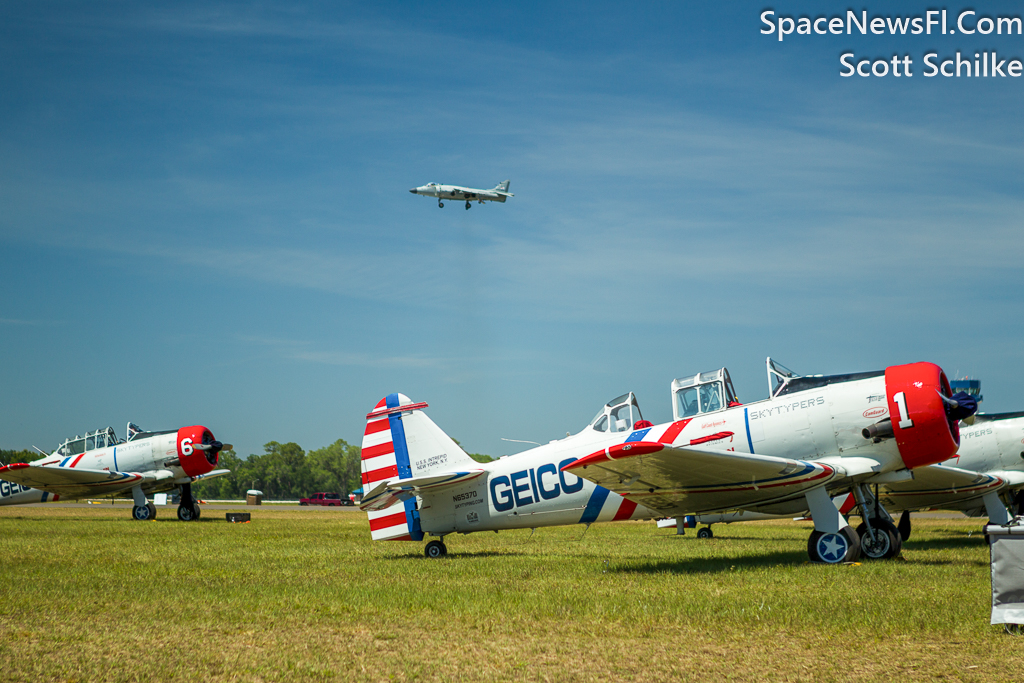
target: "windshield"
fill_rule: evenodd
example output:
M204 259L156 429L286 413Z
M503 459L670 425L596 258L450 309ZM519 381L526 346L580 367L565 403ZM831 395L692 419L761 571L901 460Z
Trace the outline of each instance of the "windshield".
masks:
M597 432L622 432L631 431L636 423L643 419L638 403L634 395L630 392L614 399L603 406L591 422L591 427Z

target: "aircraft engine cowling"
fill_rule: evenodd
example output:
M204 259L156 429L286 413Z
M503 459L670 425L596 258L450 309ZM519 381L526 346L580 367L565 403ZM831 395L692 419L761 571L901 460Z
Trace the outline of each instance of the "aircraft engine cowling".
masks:
M224 448L223 444L215 439L211 431L200 425L180 428L177 433L177 449L180 465L188 476L193 477L208 473L217 466L220 451Z
M942 462L956 454L960 439L958 423L947 411L947 403L951 394L950 384L942 369L933 363L921 362L889 367L885 370L886 397L892 428L903 463L910 469Z

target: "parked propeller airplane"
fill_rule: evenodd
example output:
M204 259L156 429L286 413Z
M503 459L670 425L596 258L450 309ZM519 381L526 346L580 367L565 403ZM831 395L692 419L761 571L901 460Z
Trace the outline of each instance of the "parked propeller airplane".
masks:
M655 518L656 513L558 468L574 460L570 452L586 453L615 434L624 435L636 428L648 428L652 423L643 420L635 396L629 392L606 403L587 427L575 435L485 464L474 461L422 412L427 403L414 403L403 394L392 394L381 400L368 416L362 447L362 481L366 492L359 507L368 512L372 540L422 540L426 533L440 538L425 545L426 557L439 557L448 553L443 538L449 534L577 524Z
M145 432L129 422L126 441L121 441L111 427L66 440L50 455L30 463L16 463L0 467L0 505L7 505L87 498L108 497L130 490L134 500L132 515L135 520L154 519L157 510L146 495L176 488L180 491L180 502L176 513L181 521L197 520L201 511L191 492L191 483L229 473L226 469L216 469L220 451L233 447L216 440L210 430L198 425L167 431Z
M677 420L659 427L638 419L639 409L627 419L622 407L636 405L631 393L608 404L584 432L491 463L477 464L423 413L426 403L414 403L402 394L390 394L369 413L361 452L365 495L360 507L369 513L373 540L420 540L426 535L438 536L424 549L430 558L446 554L445 535L481 531L732 510L758 504L799 502L814 512L815 528L807 544L811 560L832 563L857 559L861 539L832 504L829 491L910 477L909 469L943 461L955 453L959 438L957 420L972 411L951 398L948 381L938 366L928 363L893 366L883 371L801 379L768 359L768 371L778 384L768 400L744 406L738 402L726 369L676 381ZM879 419L891 411L899 420Z
M763 429L787 429L779 411L789 416L791 439L788 450L798 458L801 451L819 453L806 458L812 463L834 470L822 487L799 495L759 494L757 484L767 490L775 481L755 482L754 491L730 490L723 497L735 502L712 511L704 500L707 492L697 485L667 494L672 501L691 499L696 507L674 514L677 528L705 523L698 536L711 537L711 523L811 515L816 524L807 548L813 561L844 562L825 532L818 516L837 522L846 535L859 539L860 552L869 559L887 559L898 555L902 546L899 531L872 491L872 486L907 483L927 466L955 453L959 442L958 420L975 414L977 402L966 393L950 394L949 384L939 367L928 363L889 367L883 372L848 375L801 377L768 358L767 363L770 399L744 407L749 451L753 452ZM675 419L689 417L697 403L694 394L702 395L714 372L672 382ZM855 532L849 527L844 514L859 505L863 522ZM660 474L661 478L675 478L686 484L701 477L678 473L680 463L673 463L672 472ZM625 465L621 452L611 466L594 457L594 465L603 470L617 470ZM661 454L644 466L649 470L667 457ZM798 399L812 401L806 410L790 402ZM773 453L773 444L756 447L758 453ZM851 547L844 561L856 556ZM707 457L690 458L698 464ZM897 415L895 424L888 416ZM845 490L849 497L837 495Z
M411 189L408 191L414 194L438 198L438 207L442 209L444 205L442 200L446 199L457 200L465 200L465 209L471 209L470 201L476 201L482 204L485 201L493 201L504 203L509 196L513 198L514 194L508 192L510 180L505 180L490 190L470 188L458 186L433 183Z

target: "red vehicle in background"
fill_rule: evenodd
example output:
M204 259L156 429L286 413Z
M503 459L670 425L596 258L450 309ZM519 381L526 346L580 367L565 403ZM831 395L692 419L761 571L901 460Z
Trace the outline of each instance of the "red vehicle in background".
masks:
M340 494L328 492L318 492L307 498L302 498L299 502L300 506L316 505L323 506L341 506L346 504L351 505L351 502L341 498Z

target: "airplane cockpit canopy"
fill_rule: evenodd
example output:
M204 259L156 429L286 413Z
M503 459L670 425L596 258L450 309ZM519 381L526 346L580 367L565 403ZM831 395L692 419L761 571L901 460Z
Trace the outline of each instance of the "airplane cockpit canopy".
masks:
M77 455L89 451L115 445L122 443L111 426L94 432L89 432L84 436L77 436L73 439L67 439L58 449L57 454L65 456Z
M637 400L634 393L630 392L611 400L600 410L590 424L591 428L599 432L624 432L631 431L636 423L643 420Z
M673 399L674 421L720 410L730 406L739 404L727 369L723 368L719 370L701 373L689 377L672 380L671 388Z

